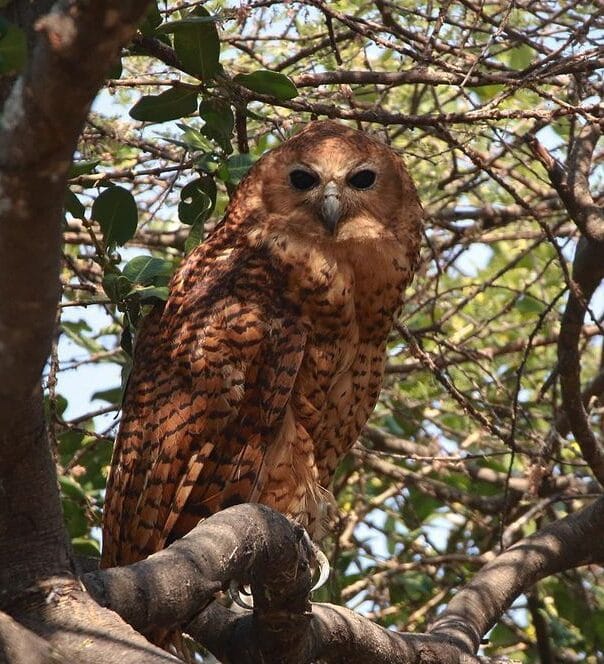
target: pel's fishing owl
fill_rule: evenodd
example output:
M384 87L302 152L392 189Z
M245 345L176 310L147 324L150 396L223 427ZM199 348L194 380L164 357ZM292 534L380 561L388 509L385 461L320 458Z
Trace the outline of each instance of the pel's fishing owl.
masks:
M133 370L128 385L107 488L103 535L103 567L125 565L154 553L191 530L198 521L230 505L245 502L261 502L297 520L317 538L335 467L357 438L378 399L385 365L387 339L417 265L422 209L413 184L400 157L392 149L365 134L334 122L316 122L260 159L237 188L222 222L183 262L172 279L169 299L145 318L136 341Z

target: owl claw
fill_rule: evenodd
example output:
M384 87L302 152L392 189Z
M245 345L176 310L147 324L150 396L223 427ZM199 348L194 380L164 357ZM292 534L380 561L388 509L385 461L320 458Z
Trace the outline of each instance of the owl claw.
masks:
M233 602L242 608L249 610L254 610L253 600L250 587L249 585L240 586L236 580L232 580L229 585L228 593ZM248 601L245 600L246 597Z
M311 589L312 592L322 587L328 579L331 571L329 562L326 556L323 552L311 539L307 532L304 530L304 538L314 557L319 573L319 577ZM253 599L250 586L246 585L240 586L237 580L232 580L229 585L228 592L229 596L234 603L243 609L250 610L254 609Z
M328 579L331 571L329 562L326 556L323 552L311 539L307 531L304 529L304 538L307 544L313 553L319 572L319 577L311 589L312 592L322 587Z
M325 584L329 577L331 571L329 562L325 554L314 544L313 552L316 558L319 570L319 577L311 590L311 592L320 588Z

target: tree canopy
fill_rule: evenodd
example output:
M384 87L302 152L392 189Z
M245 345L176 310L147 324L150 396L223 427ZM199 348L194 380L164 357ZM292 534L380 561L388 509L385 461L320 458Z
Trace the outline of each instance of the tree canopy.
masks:
M59 3L52 14L42 2L28 15L23 2L0 2L0 94L4 89L0 192L17 192L0 202L0 275L0 347L11 350L0 363L5 409L2 436L9 445L5 426L22 412L9 405L24 400L22 374L38 377L44 358L44 414L60 487L63 516L76 554L96 557L107 470L138 324L149 308L167 298L170 275L184 255L201 242L220 218L235 187L255 160L314 118L334 118L380 137L403 155L426 211L422 263L389 346L386 380L378 406L360 438L339 469L333 489L340 511L324 547L333 569L328 585L313 594L313 601L342 605L395 632L422 633L456 619L485 629L469 641L486 657L507 656L521 662L604 662L604 589L601 585L604 458L602 399L604 391L602 279L604 275L604 214L602 210L602 121L603 9L600 3L565 0L554 2L355 0L151 2L140 19L144 3L96 3L126 14L136 32L119 34L103 48L104 35L94 35L94 19L56 62L41 60L40 32L46 34L50 53L67 42L68 5L86 13L78 2ZM89 366L95 367L87 405L69 377ZM39 224L54 213L63 225L49 246ZM465 588L477 596L502 595L491 605L453 600ZM42 317L22 313L37 297L53 304ZM60 258L60 295L54 272L41 270L53 257ZM208 633L227 620L219 611L199 629ZM30 98L36 120L29 128L21 125ZM103 87L86 117L87 101L104 79ZM496 562L513 560L513 574L499 571ZM21 196L37 200L19 217ZM23 495L34 489L24 476ZM410 650L407 661L425 661Z

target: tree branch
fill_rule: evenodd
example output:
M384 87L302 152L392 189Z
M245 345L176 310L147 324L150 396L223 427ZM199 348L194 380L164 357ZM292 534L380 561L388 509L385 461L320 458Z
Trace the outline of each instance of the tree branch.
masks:
M78 138L91 102L121 46L133 32L133 26L147 4L147 0L111 1L92 3L64 0L54 5L52 12L38 19L36 26L38 37L27 68L14 85L4 106L0 140L0 262L4 278L0 279L0 338L3 344L0 361L0 421L7 407L9 414L15 400L30 395L39 378L49 352L59 291L60 227L67 174Z
M571 218L580 230L582 237L578 243L573 263L572 283L562 320L558 343L558 366L563 404L570 428L581 449L584 458L601 484L604 485L604 449L592 431L582 396L581 385L581 358L579 350L579 340L591 297L604 277L604 209L595 204L589 188L589 179L594 151L602 131L597 123L584 125L579 131L569 155L566 172L535 138L530 138L529 145L546 170L553 186L563 202Z
M310 583L308 550L299 528L277 513L261 505L241 504L214 515L169 548L131 566L93 572L84 576L85 584L98 601L116 611L136 628L181 626L225 662L283 662L301 664L319 659L332 662L363 661L378 663L443 661L460 664L473 662L482 637L514 600L540 579L578 565L604 562L604 540L596 536L604 526L604 497L581 511L554 523L510 548L484 567L454 599L425 635L392 633L345 608L314 604L310 614L307 599ZM252 584L255 606L254 613L235 613L213 601L217 592L228 587L231 581Z
M65 661L63 655L55 649L46 641L21 625L5 613L0 612L0 662L10 662L10 664L46 664Z
M151 626L172 627L185 625L235 579L241 585L251 583L253 592L259 584L267 582L271 587L270 598L255 592L257 609L270 599L271 610L284 608L280 596L287 593L289 611L308 611L307 599L311 584L309 560L310 553L301 528L293 525L281 514L261 505L243 504L222 511L205 520L189 533L166 549L130 566L97 571L86 574L82 579L89 591L101 605L113 609L138 630ZM269 568L272 582L263 576ZM291 604L292 596L297 596L294 609ZM292 594L294 579L297 590Z
M583 125L579 131L568 159L568 189L570 196L564 201L571 216L581 231L582 235L590 242L604 243L604 210L595 204L590 190L589 179L594 151L602 132L600 126L596 123Z
M518 542L484 567L453 599L447 608L429 629L429 633L446 635L460 644L469 652L477 650L483 636L496 622L517 597L542 578L582 565L604 562L604 540L598 535L604 527L604 496L582 510L547 526L533 535Z
M40 15L47 2L35 3L35 36L25 71L11 87L4 79L0 94L10 90L4 105L0 137L0 607L12 617L0 616L0 655L11 649L11 661L51 661L54 652L61 653L60 661L76 660L99 664L174 661L169 655L149 644L112 613L99 607L80 587L72 574L72 563L57 490L56 471L45 428L40 378L51 344L58 300L62 216L67 174L88 109L111 64L146 8L147 0L108 0L91 3L80 0L63 0L54 4L51 13Z

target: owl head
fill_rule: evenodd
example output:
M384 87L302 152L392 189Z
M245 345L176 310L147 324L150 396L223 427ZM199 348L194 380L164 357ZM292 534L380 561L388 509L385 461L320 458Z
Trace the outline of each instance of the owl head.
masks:
M250 171L233 200L232 208L247 210L267 232L281 232L324 243L371 239L403 239L407 229L416 233L422 210L415 188L400 156L391 148L365 133L333 121L316 121L309 124L299 133L262 157Z

